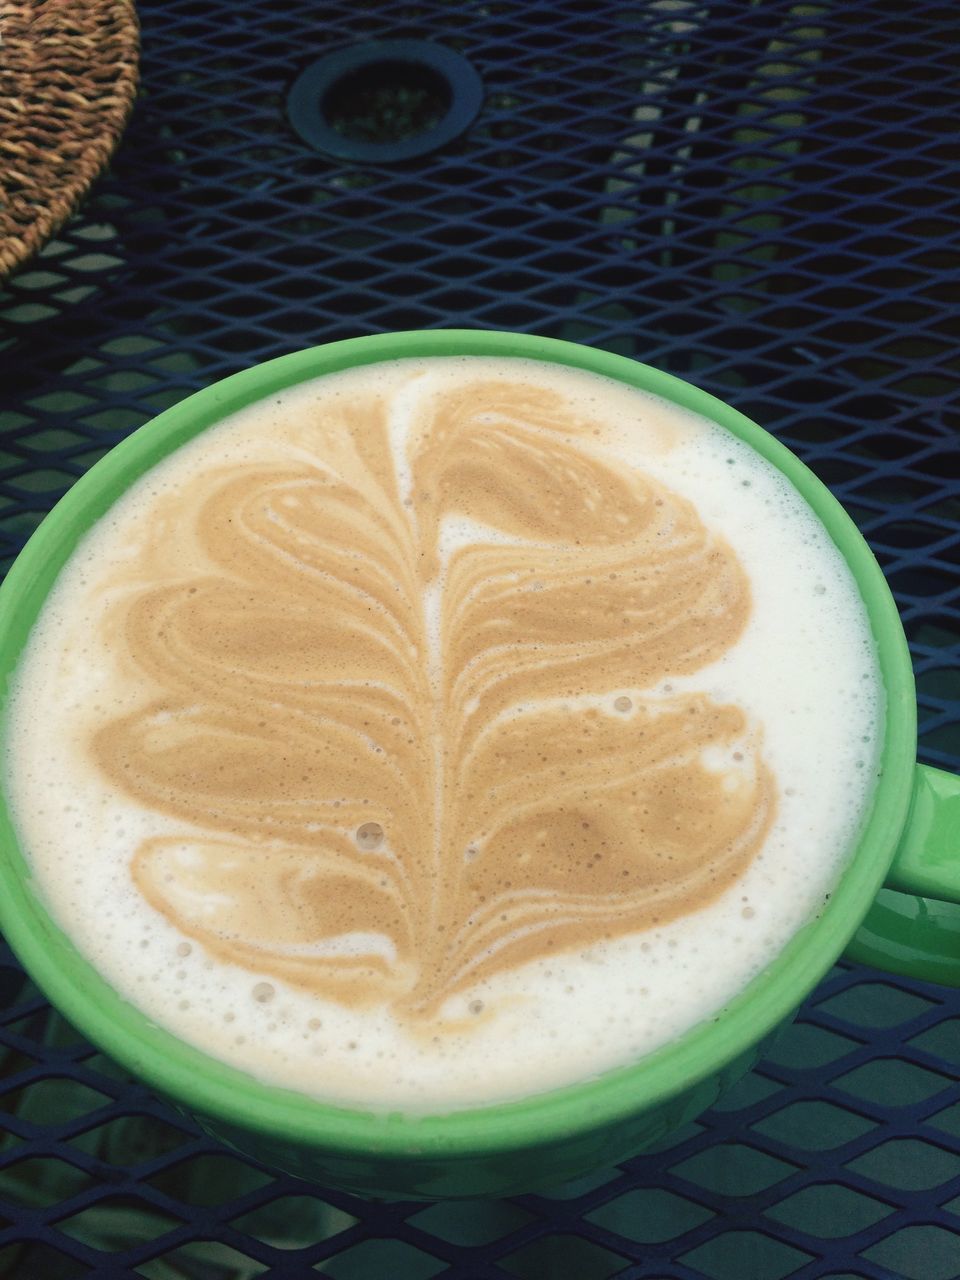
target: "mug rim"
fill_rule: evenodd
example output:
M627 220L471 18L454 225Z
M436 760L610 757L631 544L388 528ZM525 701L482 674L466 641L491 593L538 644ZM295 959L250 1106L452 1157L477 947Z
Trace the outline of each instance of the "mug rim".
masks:
M625 356L558 339L493 330L436 329L350 338L297 351L241 371L196 392L147 423L109 451L60 500L25 545L0 590L0 746L7 750L6 693L34 621L60 570L83 535L135 480L186 441L241 408L301 382L352 367L411 357L482 355L533 359L579 368L661 396L721 425L762 455L786 477L816 515L850 567L867 610L887 701L877 783L855 850L823 910L790 938L771 963L718 1012L652 1053L590 1079L526 1097L426 1115L323 1101L255 1078L162 1030L106 983L48 914L15 835L5 797L0 789L0 925L27 972L55 1005L89 1040L131 1072L186 1109L235 1128L310 1149L397 1159L453 1157L538 1146L600 1128L693 1087L750 1049L794 1011L841 954L882 885L908 812L916 753L916 704L912 666L900 618L882 571L852 519L820 480L786 446L738 411L692 384Z

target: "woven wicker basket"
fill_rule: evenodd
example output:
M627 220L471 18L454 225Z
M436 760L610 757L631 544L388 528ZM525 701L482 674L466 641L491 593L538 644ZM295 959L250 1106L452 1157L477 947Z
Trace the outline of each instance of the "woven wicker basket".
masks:
M0 280L36 252L70 215L110 157L126 122L136 94L139 38L134 0L0 0Z

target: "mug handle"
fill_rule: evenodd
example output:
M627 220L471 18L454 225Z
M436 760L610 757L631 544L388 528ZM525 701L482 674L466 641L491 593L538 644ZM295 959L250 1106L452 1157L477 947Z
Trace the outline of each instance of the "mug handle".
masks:
M884 886L844 954L847 958L903 975L960 987L960 776L923 764L916 764L911 806L901 839Z

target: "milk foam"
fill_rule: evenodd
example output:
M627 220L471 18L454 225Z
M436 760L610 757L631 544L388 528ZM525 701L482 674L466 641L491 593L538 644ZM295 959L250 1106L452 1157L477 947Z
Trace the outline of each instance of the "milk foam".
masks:
M265 1080L330 1100L422 1111L438 1111L529 1094L590 1077L643 1055L714 1013L772 960L788 937L815 914L834 884L863 818L875 776L883 697L866 616L845 562L789 483L733 436L678 407L591 375L532 362L453 358L377 365L305 384L226 420L153 470L87 536L53 591L21 663L4 752L16 826L54 916L116 989L181 1038ZM687 691L743 707L763 732L763 754L779 785L778 814L763 846L737 884L706 908L650 930L504 971L450 997L442 1013L463 1018L468 1029L435 1038L412 1033L388 1008L355 1009L217 959L186 938L143 899L130 877L131 852L148 837L182 837L184 824L132 803L92 768L81 746L92 708L119 712L98 625L106 604L100 584L134 557L158 518L155 505L205 469L230 461L282 461L303 451L324 407L377 387L393 398L390 427L398 461L418 397L461 381L465 374L487 378L531 379L605 424L603 447L695 503L704 524L730 542L752 586L753 610L743 637L715 663L647 692L665 699ZM440 542L443 558L481 536L475 523L446 519ZM584 698L626 717L636 712L632 688ZM337 947L363 949L369 938L339 937Z

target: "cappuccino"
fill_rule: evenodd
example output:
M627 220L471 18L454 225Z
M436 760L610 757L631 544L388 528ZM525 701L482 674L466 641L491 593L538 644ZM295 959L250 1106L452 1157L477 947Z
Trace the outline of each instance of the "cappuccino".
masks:
M440 357L368 365L300 385L237 413L189 442L139 480L78 546L45 605L18 672L6 733L5 776L20 839L52 915L117 991L178 1037L268 1082L355 1105L436 1112L527 1095L597 1075L651 1051L722 1008L822 906L855 844L875 782L884 699L868 622L851 572L812 512L779 471L722 428L656 397L593 374L531 360Z

